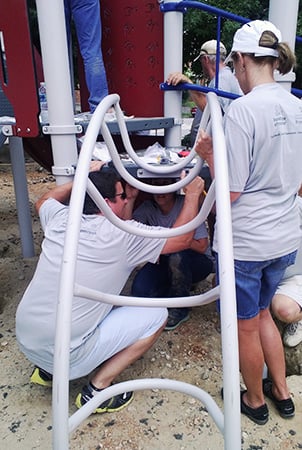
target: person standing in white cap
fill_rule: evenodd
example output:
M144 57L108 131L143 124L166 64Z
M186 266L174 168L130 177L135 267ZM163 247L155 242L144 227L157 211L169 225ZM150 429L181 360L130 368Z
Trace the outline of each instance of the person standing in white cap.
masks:
M292 418L296 411L287 386L284 351L280 334L270 312L271 301L287 267L294 264L300 241L299 219L297 195L302 179L301 167L302 163L302 108L300 100L292 95L274 80L274 71L278 69L281 74L289 73L295 64L295 55L287 44L283 42L280 31L270 22L257 20L243 25L235 34L230 57L233 61L236 76L245 95L233 101L224 117L224 125L227 151L232 219L239 345L240 370L247 389L241 392L241 412L259 425L263 425L268 421L269 413L264 397L269 397L282 418ZM197 140L196 151L208 164L214 177L214 167L212 138L202 130ZM213 247L219 258L219 243L215 232ZM265 362L268 368L269 378L262 380L263 371Z
M238 95L242 95L237 79L233 74L230 67L226 66L225 61L227 53L226 48L221 41L218 47L217 41L213 39L205 42L201 47L199 54L194 60L195 61L200 60L203 74L209 81L208 88L215 88L216 82L216 61L219 57L218 89L227 92ZM194 145L203 111L205 108L207 102L205 93L192 90L190 93L192 99L198 107L191 128L191 146ZM193 83L188 77L180 72L172 72L167 79L167 83L174 86L180 83ZM232 100L226 97L218 97L223 113L225 113L229 105Z

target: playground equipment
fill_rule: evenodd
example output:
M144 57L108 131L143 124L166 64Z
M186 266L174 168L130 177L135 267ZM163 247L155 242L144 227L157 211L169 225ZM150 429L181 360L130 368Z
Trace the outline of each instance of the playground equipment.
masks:
M98 106L90 122L79 157L70 203L70 209L65 242L58 302L53 385L53 449L68 450L68 435L86 418L91 414L98 404L114 395L130 390L161 388L178 391L193 396L205 405L223 436L226 450L239 450L241 446L239 388L239 371L237 343L236 307L232 247L232 239L227 164L221 110L215 94L211 93L208 96L208 107L203 116L201 126L206 129L210 111L214 142L214 159L218 177L212 184L199 215L191 222L181 227L163 231L137 230L127 223L117 218L100 195L92 183L87 181L92 152L100 128L115 165L125 179L139 189L153 193L171 192L182 187L200 171L200 164L195 165L188 177L170 186L153 186L145 184L129 175L120 162L118 153L104 117L108 107L114 106L123 142L128 154L133 156L140 163L131 146L117 95L109 95ZM224 415L211 397L202 389L174 380L146 379L123 382L105 389L96 396L68 419L69 393L69 353L71 318L71 307L73 295L83 296L91 300L121 305L168 306L172 307L191 306L206 304L220 297L222 301L221 316L223 364ZM75 284L75 264L77 256L77 245L86 185L87 191L109 220L119 227L129 232L134 232L144 236L165 237L175 236L192 229L204 221L216 200L218 236L222 244L219 261L221 277L220 286L198 296L163 299L137 298L112 295L100 292ZM181 163L174 166L148 166L149 171L166 176L187 164L196 154L193 147L190 155Z
M68 436L95 408L100 402L126 390L150 389L155 387L176 390L193 396L204 403L224 437L226 450L237 450L241 447L239 391L239 374L237 349L237 340L231 228L224 138L221 123L221 114L214 94L208 93L208 106L212 120L216 181L212 186L198 219L187 226L193 228L205 218L215 199L217 204L217 229L222 243L220 265L221 278L219 287L203 295L188 298L162 299L134 299L97 293L79 286L74 286L74 267L76 256L79 221L86 187L89 163L95 142L100 129L111 153L114 163L125 179L140 188L147 190L140 182L130 177L121 164L109 129L104 120L105 113L112 104L115 108L123 142L133 159L137 158L128 138L127 129L119 104L119 96L109 96L99 105L89 124L79 159L76 146L76 135L82 132L82 124L75 124L64 18L63 0L36 1L39 23L44 76L47 87L49 111L49 124L38 124L37 82L33 68L34 60L29 39L25 0L0 1L0 28L4 36L6 63L1 79L5 92L12 102L15 116L13 121L3 124L3 133L9 137L12 148L15 141L18 151L14 151L17 161L12 159L12 165L18 168L18 159L22 160L21 138L34 139L40 135L40 127L50 141L53 160L53 171L58 183L63 183L74 175L74 165L78 162L70 206L70 218L67 232L59 300L53 387L53 448L63 450L68 448ZM70 321L70 306L74 291L97 301L104 301L118 305L139 303L148 306L194 306L208 303L220 297L229 299L222 302L221 316L222 328L224 404L224 415L206 392L193 386L171 380L136 380L118 384L105 390L68 419L68 373ZM164 70L162 81L172 71L182 71L182 17L186 7L205 8L218 14L217 35L219 40L221 11L198 2L167 0L159 3L164 17ZM167 125L165 140L168 147L180 145L181 112L181 89L189 87L182 87L164 92L164 118L173 120ZM271 5L269 18L281 29L284 38L294 47L298 1L292 0L284 11L280 1L273 0ZM20 54L13 44L15 37L11 31L10 17L14 14L14 20L22 25L19 35L23 41L22 52L24 59L19 61L26 69L26 98L28 102L24 102L24 86L10 69L10 60ZM102 208L110 220L115 221L100 197L95 193L88 183L88 191ZM25 179L16 190L16 198L24 191ZM289 88L293 78L291 74L289 78L279 80ZM165 237L181 232L183 229L166 231ZM176 167L178 171L190 161L189 157ZM155 88L159 77L158 73L148 89ZM21 229L29 231L28 224L21 220ZM194 176L201 167L197 164L190 176ZM128 15L135 17L137 10L133 7ZM118 64L117 56L113 55L111 64ZM111 3L104 0L104 13ZM158 68L163 66L158 52ZM168 175L167 168L163 167L161 174ZM207 121L207 113L204 113L202 125ZM29 232L22 240L30 241ZM165 192L172 188L166 187L158 188ZM121 100L124 109L127 95ZM155 192L157 188L153 186L148 192ZM155 102L152 109L162 104ZM19 171L25 173L21 163ZM156 89L156 98L161 95ZM121 80L125 77L121 70ZM115 226L123 226L118 221ZM242 17L239 21L248 21ZM144 165L138 159L137 164Z
M82 124L74 119L74 109L64 16L63 0L44 1L36 0L42 55L42 60L31 44L26 0L0 0L0 27L2 66L0 78L4 92L11 102L14 112L13 117L0 117L0 127L2 134L9 138L17 158L13 158L14 170L18 176L15 192L18 205L23 205L23 211L18 211L23 257L33 256L33 246L29 212L25 210L28 200L25 181L24 168L22 142L27 152L39 163L52 171L59 185L73 176L78 154L76 136L84 132ZM164 137L155 138L168 147L180 147L182 122L181 111L182 95L181 90L191 88L207 92L207 88L185 84L172 89L163 83L159 91L158 86L172 71L182 71L182 55L183 15L187 8L201 9L217 17L217 39L220 40L220 26L222 18L244 22L248 20L200 2L190 1L153 0L142 7L140 0L129 5L127 1L115 2L104 0L102 4L104 59L109 75L109 88L120 94L123 108L130 114L137 116L146 111L144 124L132 121L132 132L161 128L165 130ZM270 0L269 17L280 29L285 39L295 48L295 34L299 0L291 0L285 10L281 0ZM50 124L39 124L38 83L45 80L47 88ZM135 149L145 148L154 142L153 137L136 135L133 145ZM289 89L294 75L289 74L278 79ZM219 95L231 95L215 90ZM302 96L302 91L295 90L296 94ZM296 38L297 42L302 42L302 38ZM162 37L164 48L162 52ZM85 95L82 87L84 101Z

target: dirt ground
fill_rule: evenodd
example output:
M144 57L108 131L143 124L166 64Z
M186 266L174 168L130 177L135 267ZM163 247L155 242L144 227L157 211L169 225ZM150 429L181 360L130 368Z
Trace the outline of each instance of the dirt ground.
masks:
M51 389L30 384L29 379L33 367L19 351L15 337L15 311L25 289L33 274L39 253L42 235L38 219L33 212L33 204L40 194L54 183L52 176L28 158L26 165L36 256L26 259L22 258L12 176L9 159L0 152L0 183L1 189L0 226L0 290L0 355L1 359L0 386L2 406L0 410L0 448L11 450L52 449ZM202 404L191 398L169 391L152 390L137 392L131 405L119 413L100 416L92 415L70 436L70 449L99 450L167 450L224 449L223 439L213 421ZM164 332L154 347L140 360L122 374L118 381L135 378L152 377L171 378L188 382L201 387L211 394L219 406L224 407L219 393L222 385L222 369L219 321L214 304L202 307L197 307L192 311L190 319L174 331ZM290 376L288 382L297 410L295 418L287 421L280 418L269 400L270 418L266 426L257 426L242 415L242 450L281 450L302 448L302 376ZM74 403L77 394L86 380L80 379L70 383L70 415L76 410ZM202 284L201 289L209 289L211 283L207 281Z

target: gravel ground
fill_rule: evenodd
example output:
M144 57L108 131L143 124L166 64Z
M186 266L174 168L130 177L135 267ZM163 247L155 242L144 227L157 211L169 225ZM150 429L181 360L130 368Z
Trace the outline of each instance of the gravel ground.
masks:
M16 308L37 264L37 257L26 259L22 258L12 176L9 161L2 159L0 154L1 207L0 212L0 269L1 285L0 308L0 352L1 356L0 389L2 404L0 415L0 433L2 440L1 448L12 450L48 449L52 448L51 390L28 383L32 367L20 352L16 344L14 322ZM100 416L92 415L70 436L70 449L143 450L166 450L223 449L223 439L204 406L194 399L175 392L155 390L148 390L135 393L135 398L129 407L119 413ZM220 392L222 381L222 370L219 319L213 304L202 307L197 307L192 311L190 319L174 331L164 332L154 347L141 359L123 373L117 381L148 377L170 378L191 383L204 389L211 394L219 406L223 407ZM261 427L254 424L245 417L241 420L243 450L280 450L302 448L302 391L301 376L290 376L288 381L297 409L295 418L287 421L280 418L269 401L270 417L268 424ZM31 207L42 192L53 184L53 178L35 163L28 161L26 166ZM70 382L70 415L75 411L74 401L85 379ZM36 252L38 256L42 237L38 218L33 214L33 231ZM212 283L208 280L199 286L196 292L209 289Z

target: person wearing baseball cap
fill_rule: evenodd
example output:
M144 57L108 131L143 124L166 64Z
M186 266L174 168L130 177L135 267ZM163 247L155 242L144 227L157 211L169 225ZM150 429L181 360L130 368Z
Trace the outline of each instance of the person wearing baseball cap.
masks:
M295 415L295 407L287 387L285 359L281 336L270 312L272 299L287 267L294 264L300 241L300 228L297 195L302 179L301 169L302 161L301 139L302 135L302 113L301 100L294 96L275 81L274 74L277 69L283 75L291 71L295 64L295 56L288 44L282 41L281 33L271 22L256 20L245 24L235 33L230 57L241 88L245 95L233 101L224 117L224 127L227 151L232 219L234 262L237 306L240 369L246 388L241 393L241 412L259 425L267 423L270 414L264 396L269 398L282 418L289 419ZM196 143L196 152L207 162L214 178L213 149L211 136L201 131ZM219 243L215 232L213 250L219 255ZM264 364L268 367L269 378L262 380Z
M206 41L201 47L200 51L198 55L192 62L196 62L201 56L206 55L215 55L215 57L218 53L218 50L221 57L226 57L227 52L225 47L223 43L221 42L220 42L218 47L217 40L212 40Z
M218 89L238 95L242 95L238 82L231 70L224 62L227 54L226 48L221 41L218 45L216 40L212 39L202 44L199 54L194 60L195 61L200 60L203 74L206 79L209 80L208 87L210 88L214 88L216 84L215 78L216 74L216 59L219 58ZM197 135L202 114L207 102L205 93L192 90L190 93L192 99L197 106L198 107L191 128L191 146L193 146ZM180 72L174 72L169 75L167 79L167 84L176 85L180 83L188 83L193 84L190 78ZM232 100L225 97L218 97L223 113L225 113L229 105Z

